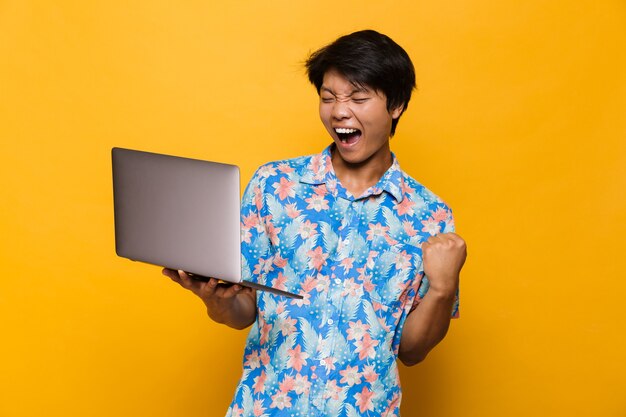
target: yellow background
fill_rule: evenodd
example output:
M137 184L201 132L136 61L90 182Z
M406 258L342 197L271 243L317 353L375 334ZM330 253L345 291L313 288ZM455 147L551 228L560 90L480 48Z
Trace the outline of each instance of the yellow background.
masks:
M330 142L318 119L316 91L307 83L301 64L309 52L350 31L371 27L388 34L410 53L417 70L419 88L391 143L404 169L442 197L454 208L459 232L468 240L469 259L462 277L462 319L454 322L447 338L420 366L402 369L404 416L583 416L626 417L626 339L622 304L626 286L626 4L623 0L511 1L472 0L367 2L353 1L53 1L0 0L0 216L2 274L0 285L0 417L45 416L222 416L239 375L245 333L209 323L200 301L160 275L159 269L115 257L109 148L120 146L241 164L244 183L263 162L317 152Z

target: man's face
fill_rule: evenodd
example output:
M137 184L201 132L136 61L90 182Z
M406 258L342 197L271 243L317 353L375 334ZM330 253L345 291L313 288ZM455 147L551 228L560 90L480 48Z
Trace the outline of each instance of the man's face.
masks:
M392 118L400 117L401 107L388 112L386 106L386 98L383 93L367 87L358 87L349 82L340 72L331 69L325 73L320 92L320 103L319 107L320 117L324 125L336 144L336 153L335 157L339 156L342 162L348 165L376 163L389 160L389 141Z

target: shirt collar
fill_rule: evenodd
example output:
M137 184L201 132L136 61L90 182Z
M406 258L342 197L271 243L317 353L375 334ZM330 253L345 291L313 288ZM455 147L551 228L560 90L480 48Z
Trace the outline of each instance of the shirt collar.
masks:
M331 158L331 149L333 145L330 145L320 153L311 156L309 162L305 164L300 172L300 182L315 185L326 184L329 189L335 188L339 182L333 168ZM397 202L401 202L403 198L403 194L404 184L403 175L396 157L392 151L392 164L377 183L366 191L362 197L381 194L384 190L394 197Z

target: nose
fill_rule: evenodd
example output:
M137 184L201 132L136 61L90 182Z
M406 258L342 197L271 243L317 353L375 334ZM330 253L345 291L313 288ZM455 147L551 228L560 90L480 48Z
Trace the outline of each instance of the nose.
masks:
M342 100L336 100L333 104L333 106L331 114L334 119L338 120L342 120L350 117L351 114L349 106L347 102Z

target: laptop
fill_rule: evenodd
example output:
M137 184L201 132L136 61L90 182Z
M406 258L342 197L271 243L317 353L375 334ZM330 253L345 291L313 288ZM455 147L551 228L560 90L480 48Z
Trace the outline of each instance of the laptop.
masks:
M188 272L195 279L206 280L213 277L225 282L242 285L288 297L301 299L302 296L242 279L241 265L240 218L240 175L238 166L121 148L112 148L112 155L116 255L132 260Z

